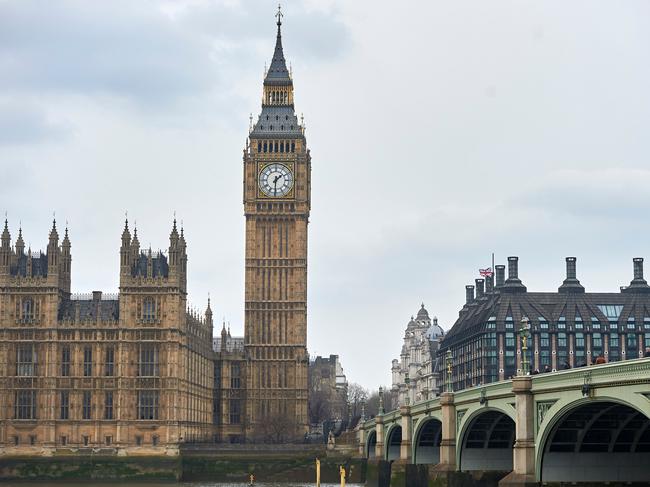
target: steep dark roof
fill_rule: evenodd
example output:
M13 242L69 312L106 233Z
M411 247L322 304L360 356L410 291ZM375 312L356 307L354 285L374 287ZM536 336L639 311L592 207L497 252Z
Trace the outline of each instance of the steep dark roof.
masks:
M486 295L484 299L475 300L465 306L456 322L441 343L441 349L446 349L478 334L490 331L504 331L506 323L512 322L513 326L509 331L518 330L523 316L528 318L533 331L539 330L540 322L544 321L549 324L549 329L555 329L559 320L567 323L567 331L571 330L576 320L587 325L593 321L625 324L629 318L641 324L645 318L650 319L650 294L627 292L623 293L543 292L498 292ZM617 319L608 318L599 306L618 305L622 307ZM494 326L488 330L488 322Z
M284 86L293 84L287 68L282 46L281 31L281 12L278 12L277 31L276 43L272 60L264 81L264 85L280 85Z

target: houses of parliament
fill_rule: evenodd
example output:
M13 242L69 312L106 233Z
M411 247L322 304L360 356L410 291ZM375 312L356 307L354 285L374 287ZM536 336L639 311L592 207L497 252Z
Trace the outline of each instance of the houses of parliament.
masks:
M52 223L45 252L26 249L21 229L13 240L6 220L0 241L0 455L50 455L66 451L111 453L117 455L178 454L183 444L190 442L230 442L286 440L302 436L307 430L308 357L306 346L307 227L310 208L310 159L303 128L294 111L293 81L284 59L281 35L282 15L278 11L276 43L272 61L264 77L261 115L249 132L243 158L245 234L245 337L232 337L224 326L219 336L213 337L213 319L209 299L204 314L188 311L187 274L188 248L183 229L172 222L167 252L153 253L140 247L137 229L124 222L119 253L119 293L111 296L98 291L85 295L71 293L72 234ZM283 438L277 437L280 424Z

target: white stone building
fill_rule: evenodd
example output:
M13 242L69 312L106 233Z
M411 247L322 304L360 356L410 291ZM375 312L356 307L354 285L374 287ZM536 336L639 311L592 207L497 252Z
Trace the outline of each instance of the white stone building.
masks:
M411 317L406 329L399 361L395 358L392 362L392 386L391 391L394 400L398 406L414 403L436 397L438 393L438 384L439 368L436 355L441 340L444 335L444 331L438 324L436 316L432 321L423 303L415 318Z

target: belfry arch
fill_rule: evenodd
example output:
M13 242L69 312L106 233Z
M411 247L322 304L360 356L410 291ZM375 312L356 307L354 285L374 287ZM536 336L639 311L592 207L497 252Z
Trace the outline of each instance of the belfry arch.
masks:
M584 401L557 416L554 423L547 429L548 433L540 439L538 469L540 480L544 482L562 481L633 482L646 482L650 477L650 418L638 409L613 399Z

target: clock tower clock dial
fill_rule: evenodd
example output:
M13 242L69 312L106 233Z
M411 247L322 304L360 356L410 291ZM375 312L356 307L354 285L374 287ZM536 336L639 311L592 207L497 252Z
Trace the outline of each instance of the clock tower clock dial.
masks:
M284 197L290 192L293 187L293 175L290 168L286 165L281 163L270 163L263 167L259 175L259 187L262 193L269 197Z
M251 439L259 438L274 418L293 418L288 434L300 439L308 429L307 405L308 393L307 316L307 232L310 209L311 160L303 128L294 110L293 80L287 68L282 48L281 29L281 16L278 16L276 45L271 64L264 77L261 113L250 131L243 159L244 175L244 209L246 221L245 312L246 393L245 406L245 435Z

